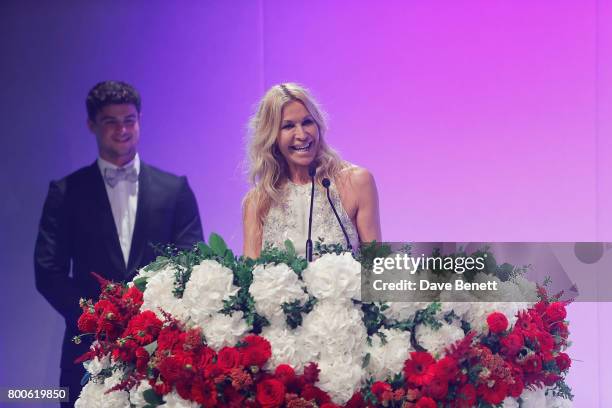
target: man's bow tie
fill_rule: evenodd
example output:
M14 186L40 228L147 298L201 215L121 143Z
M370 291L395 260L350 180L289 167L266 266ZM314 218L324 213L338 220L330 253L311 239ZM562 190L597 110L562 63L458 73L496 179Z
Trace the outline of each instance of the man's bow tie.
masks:
M134 183L138 181L138 175L134 166L129 168L120 168L116 169L110 168L106 168L104 171L104 179L107 184L112 188L116 186L119 181L124 180Z

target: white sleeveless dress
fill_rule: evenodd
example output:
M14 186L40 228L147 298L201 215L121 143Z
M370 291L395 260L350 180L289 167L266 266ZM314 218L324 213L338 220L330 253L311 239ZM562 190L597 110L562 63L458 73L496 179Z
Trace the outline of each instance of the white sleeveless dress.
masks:
M298 185L288 181L284 187L283 200L279 205L272 206L264 220L263 229L262 243L263 247L268 243L275 247L284 248L286 239L292 240L297 253L303 256L305 255L305 246L308 235L308 225L310 202L311 184ZM346 248L346 240L327 198L325 188L315 185L312 228L311 238L314 246L317 241L322 239L324 244L340 244ZM359 249L359 239L356 229L342 205L338 192L333 183L330 187L330 195L339 216L345 228L353 249Z

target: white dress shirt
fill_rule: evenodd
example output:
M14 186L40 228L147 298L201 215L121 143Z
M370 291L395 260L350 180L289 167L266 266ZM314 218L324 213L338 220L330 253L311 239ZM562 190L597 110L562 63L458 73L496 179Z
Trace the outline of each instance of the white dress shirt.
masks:
M105 187L110 204L125 264L127 265L129 257L134 228L138 202L138 182L132 182L125 180L121 180L113 187L105 182ZM106 168L118 169L119 167L99 157L97 163L103 176ZM121 168L127 168L134 167L138 175L140 171L140 161L137 153L134 159Z

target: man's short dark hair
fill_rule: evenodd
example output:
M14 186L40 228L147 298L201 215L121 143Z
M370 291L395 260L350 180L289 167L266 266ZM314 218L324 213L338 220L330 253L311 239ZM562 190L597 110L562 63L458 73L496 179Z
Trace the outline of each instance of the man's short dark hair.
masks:
M88 117L91 121L95 121L97 113L105 106L113 104L131 104L135 106L136 110L140 113L141 105L141 100L138 91L132 86L124 82L118 81L104 81L95 85L89 92L86 99L86 105Z

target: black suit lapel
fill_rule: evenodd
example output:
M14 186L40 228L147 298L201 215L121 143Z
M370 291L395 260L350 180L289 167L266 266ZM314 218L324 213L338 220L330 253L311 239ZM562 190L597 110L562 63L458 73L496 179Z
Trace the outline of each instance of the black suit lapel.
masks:
M146 240L147 232L147 220L151 220L149 214L150 188L151 186L150 173L147 165L141 162L138 180L138 200L136 217L128 262L127 273L131 275L135 269L140 263L147 244Z
M120 271L124 274L126 268L119 240L118 235L106 189L105 183L96 161L91 167L92 177L92 181L91 186L93 190L94 202L97 207L97 211L91 213L99 215L93 222L99 222L98 227L103 231L104 243L106 248L106 252L111 259L116 271Z

